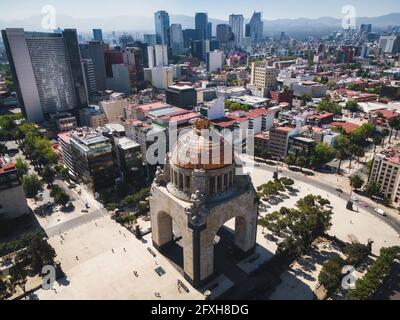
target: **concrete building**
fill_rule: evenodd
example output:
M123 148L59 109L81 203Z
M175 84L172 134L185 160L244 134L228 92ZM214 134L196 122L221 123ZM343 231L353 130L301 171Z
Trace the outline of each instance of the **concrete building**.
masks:
M223 51L217 50L206 53L207 54L207 60L206 58L207 64L207 68L208 72L215 72L220 71L223 67L224 63L224 59L225 57Z
M163 66L167 66L168 64L168 47L165 45L156 45L152 46L148 46L148 52L149 68L153 68Z
M166 91L166 102L171 105L187 109L193 109L197 104L197 92L193 86L183 85L176 85L168 87Z
M69 137L70 151L74 169L77 175L78 180L82 181L94 194L113 188L115 184L114 165L111 142L105 137L92 129L78 129L69 133L68 132Z
M173 84L174 74L174 69L170 67L164 67L160 66L151 69L152 75L152 84L155 88L160 89L164 89L164 90L171 86Z
M15 219L24 215L28 215L30 212L19 175L17 169L13 163L7 163L4 158L0 157L0 222L6 220L11 220Z
M394 148L389 148L381 153L374 156L372 168L370 176L368 181L373 181L379 184L381 188L381 192L387 197L395 204L398 206L400 205L400 162L400 151Z
M134 47L127 47L122 50L123 63L128 66L129 75L130 83L131 88L137 88L142 86L144 81L144 69L143 54L141 49Z
M121 64L112 64L112 71L113 77L106 79L106 84L108 89L117 92L121 92L127 95L131 95L133 93L132 89L133 89L131 81L131 76L134 72L134 67L129 65ZM144 73L143 76L144 79Z
M241 41L244 36L244 19L243 15L237 15L233 14L229 16L229 24L234 35L234 42L236 47L240 47L241 45Z
M104 54L103 43L96 41L91 41L87 43L79 45L80 52L83 59L91 59L93 63L95 74L96 81L96 85L98 90L106 90L106 71Z
M145 34L143 35L144 41L144 42L148 44L149 46L154 45L158 44L157 43L156 36L155 34Z
M216 37L219 41L222 49L227 49L228 43L234 41L234 36L231 29L230 25L226 24L218 24L216 28Z
M126 99L112 99L108 100L102 101L99 103L100 109L105 115L110 123L114 122L118 122L124 115L124 109L129 106L129 101Z
M321 98L325 97L327 92L327 88L326 86L316 82L312 81L304 81L302 82L296 82L291 85L291 89L293 90L293 95L296 97L301 97L306 94L310 96L312 97L310 98Z
M200 113L204 118L206 118L211 121L223 118L225 115L225 98L221 97L205 103L204 102L204 106L201 108Z
M87 99L80 57L76 30L66 29L61 33L50 33L26 32L22 29L7 29L2 31L2 35L16 88L19 105L28 121L41 123L52 114L59 112L76 112L87 104Z
M81 111L81 115L82 125L85 126L92 128L96 128L101 127L108 123L109 122L105 113L101 111L99 106L88 106L90 107L84 109Z
M164 169L159 168L151 189L150 208L153 244L163 255L175 244L173 224L177 226L181 239L179 243L183 250L183 269L186 280L199 289L215 278L215 239L218 232L229 220L236 219L235 238L235 248L236 258L239 262L255 252L258 214L258 203L256 199L256 193L250 177L246 175L236 175L236 170L240 169L234 160L232 147L218 135L214 138L219 144L212 144L207 140L201 138L201 130L209 128L208 121L201 120L196 123L196 127L179 140L170 155ZM203 158L205 152L211 156ZM200 159L210 159L204 162Z
M277 90L277 81L279 70L276 68L268 66L266 62L256 63L254 62L252 63L251 80L250 84L255 87L261 89L268 88L271 90Z
M389 36L382 35L379 40L379 46L383 53L399 53L400 51L400 36L396 35L387 35Z
M97 89L95 70L93 62L91 59L82 59L82 67L84 75L84 80L85 88L88 99L90 99L91 96L96 93Z
M283 126L285 127L277 127L270 130L269 134L269 138L268 151L274 159L284 159L286 156L288 151L289 139L292 136L300 134L300 127L299 125L295 127Z

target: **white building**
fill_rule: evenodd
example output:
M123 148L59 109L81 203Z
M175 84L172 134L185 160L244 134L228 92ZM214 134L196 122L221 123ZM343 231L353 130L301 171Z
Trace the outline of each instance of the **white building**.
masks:
M243 15L239 15L232 14L229 18L229 24L231 28L233 35L234 33L235 38L234 42L237 47L241 47L241 41L244 36L244 19Z
M222 118L225 116L225 99L222 97L220 97L204 104L204 107L203 107L201 112L203 116L205 116L210 120L214 120Z
M207 66L208 72L215 72L222 69L224 62L224 54L222 51L218 50L214 50L214 51L208 53L207 56Z
M155 45L153 46L149 46L148 48L148 52L149 68L153 68L161 66L165 66L168 65L168 47L165 45Z
M171 67L163 67L159 66L161 67L152 68L152 84L155 88L160 89L166 89L173 84L174 74L174 69Z
M279 72L277 68L268 66L266 62L256 63L252 63L251 81L251 85L256 87L260 89L267 88L274 90L277 88L277 80Z
M389 53L399 53L400 51L400 36L392 35L388 35L390 36L381 36L379 42L379 46L382 51L382 52Z
M109 122L114 122L119 120L124 114L124 109L129 106L129 103L127 99L117 99L113 100L101 101L99 104L101 112L103 112L106 116Z

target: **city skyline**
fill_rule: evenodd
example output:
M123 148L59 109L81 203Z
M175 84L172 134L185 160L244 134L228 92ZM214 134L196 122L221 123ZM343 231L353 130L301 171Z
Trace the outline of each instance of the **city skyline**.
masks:
M294 9L289 11L283 10L280 3L260 2L256 0L249 0L244 4L234 0L235 10L228 10L225 8L232 8L232 1L222 0L217 3L210 1L204 1L200 2L193 0L186 1L178 0L170 0L167 5L165 1L157 0L152 0L146 3L145 9L140 1L136 1L118 0L119 6L114 3L104 3L100 6L94 5L94 1L90 0L83 3L73 0L67 3L57 0L50 1L38 0L27 3L25 1L17 0L2 7L0 15L0 20L8 21L13 20L22 20L36 15L40 15L43 6L52 5L56 8L58 14L63 15L70 16L74 18L114 17L124 15L141 17L151 17L157 10L166 10L172 15L184 15L191 16L198 12L208 12L209 18L226 20L230 14L242 14L249 19L254 11L262 11L264 20L308 18L314 19L327 16L338 18L342 16L342 6L351 5L357 9L357 16L374 17L391 13L398 12L398 2L395 0L387 0L371 3L367 6L360 0L354 0L350 1L342 0L336 1L328 6L324 3L316 3L310 0L299 2L293 0L289 0L287 5ZM79 6L79 10L75 9ZM135 13L140 12L140 15Z

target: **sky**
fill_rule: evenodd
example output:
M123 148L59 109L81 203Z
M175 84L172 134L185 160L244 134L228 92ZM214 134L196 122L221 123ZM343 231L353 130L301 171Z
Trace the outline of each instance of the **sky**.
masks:
M195 12L208 12L210 18L227 20L230 13L240 13L249 18L253 11L262 11L264 19L269 20L283 18L293 19L302 17L307 18L318 18L323 16L342 17L342 7L346 5L352 5L356 8L357 16L373 17L395 12L400 12L400 4L398 0L321 0L220 0L104 0L0 0L0 20L18 20L41 14L42 7L46 5L53 5L59 14L80 18L127 16L152 16L156 10L166 10L171 15L180 14L193 16Z

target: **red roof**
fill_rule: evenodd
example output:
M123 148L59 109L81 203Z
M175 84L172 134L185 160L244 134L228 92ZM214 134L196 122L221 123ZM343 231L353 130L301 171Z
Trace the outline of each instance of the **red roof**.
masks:
M356 124L345 122L334 122L330 124L332 128L333 127L339 127L343 128L344 132L348 134L360 128L360 126Z
M400 117L400 114L396 112L395 111L395 110L386 109L382 109L380 110L376 110L377 115L378 113L382 114L383 118L386 118L384 119L389 120L395 118Z

